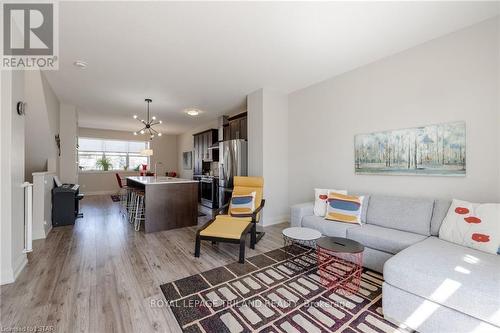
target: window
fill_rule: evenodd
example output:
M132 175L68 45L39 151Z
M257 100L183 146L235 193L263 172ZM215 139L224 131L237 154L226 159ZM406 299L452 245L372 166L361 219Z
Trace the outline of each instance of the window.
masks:
M97 170L135 170L142 164L149 164L149 157L140 155L141 151L148 147L148 143L141 141L132 141L110 140L91 138L79 138L79 147L78 154L79 168L84 171Z

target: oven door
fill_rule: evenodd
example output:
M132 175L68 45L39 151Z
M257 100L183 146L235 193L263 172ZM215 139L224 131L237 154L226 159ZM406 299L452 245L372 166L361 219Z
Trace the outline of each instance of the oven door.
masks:
M200 181L201 193L201 204L207 207L214 208L216 203L215 191L215 187L214 183L212 179L203 179Z

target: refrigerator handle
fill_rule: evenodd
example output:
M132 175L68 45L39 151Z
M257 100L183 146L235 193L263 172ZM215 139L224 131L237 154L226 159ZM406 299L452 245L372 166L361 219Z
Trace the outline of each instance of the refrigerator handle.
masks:
M225 180L225 174L224 167L224 163L220 163L219 166L219 170L220 168L219 174L220 180L226 181Z
M224 150L223 167L223 172L224 180L226 184L225 185L227 188L229 181L230 174L228 168L230 167L229 159L230 149L225 148L227 149Z

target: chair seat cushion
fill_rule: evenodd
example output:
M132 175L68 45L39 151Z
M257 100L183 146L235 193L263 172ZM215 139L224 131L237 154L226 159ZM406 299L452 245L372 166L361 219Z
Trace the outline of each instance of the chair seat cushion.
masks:
M225 222L235 222L233 221L239 222L243 221L244 222L251 222L253 218L249 217L234 217L230 215L217 215L216 217L216 221L217 220Z
M454 244L434 237L429 238L404 250L387 261L384 267L384 279L388 284L416 295L500 327L500 283L498 279L500 275L500 256L486 253L473 249Z
M247 227L250 223L251 219L236 218L226 215L218 215L215 221L210 224L207 228L203 229L200 233L201 236L214 237L232 239L240 239L243 233Z
M365 224L359 228L347 229L347 238L357 241L370 248L382 251L388 253L395 254L408 247L427 238L426 236L408 232L372 225Z

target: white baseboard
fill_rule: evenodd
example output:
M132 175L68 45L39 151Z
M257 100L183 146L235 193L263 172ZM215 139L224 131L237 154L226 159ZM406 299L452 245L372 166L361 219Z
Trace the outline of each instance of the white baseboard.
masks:
M108 190L106 191L92 191L88 192L84 191L83 193L87 196L104 195L111 195L118 194L118 191L116 190Z
M282 215L284 216L268 217L264 217L264 221L263 226L266 227L272 225L288 222L290 221L290 216L288 215Z
M28 263L27 256L25 253L22 253L17 259L13 266L14 280L17 279L18 276L27 264Z
M27 264L28 262L27 257L25 253L22 253L17 259L15 263L11 267L6 270L2 270L0 277L0 285L3 285L12 283L16 280L18 276Z

